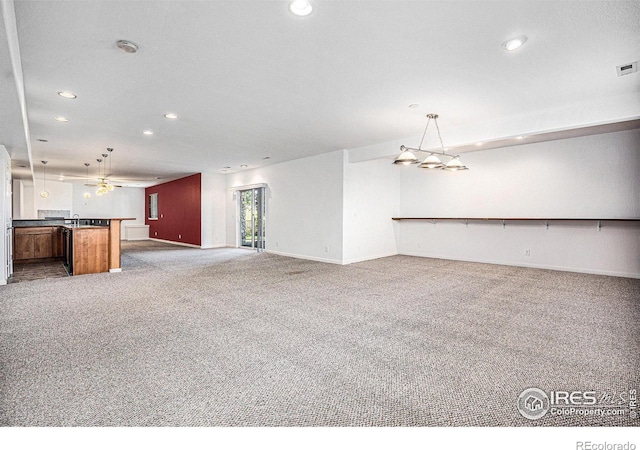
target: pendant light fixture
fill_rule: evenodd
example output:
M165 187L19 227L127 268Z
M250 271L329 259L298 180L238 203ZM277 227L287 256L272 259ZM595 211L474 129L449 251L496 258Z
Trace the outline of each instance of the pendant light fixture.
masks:
M98 184L100 184L102 188L106 189L106 192L103 193L107 193L113 190L113 187L105 180L106 176L106 173L107 159L110 155L108 153L104 153L100 156L102 156L104 161L103 176L101 182Z
M107 148L108 153L105 157L105 159L108 155L109 159L109 173L107 176L111 177L112 173L111 164L113 148ZM113 191L114 187L111 183L107 181L106 184L108 191ZM106 163L105 161L105 165L106 167Z
M44 160L40 162L43 164L43 189L40 195L43 198L48 198L49 194L49 193L46 189L46 164L49 162Z
M418 148L412 148L402 145L400 148L401 152L392 163L400 165L408 165L421 163L414 152L418 152L427 153L428 155L418 167L428 169L438 169L451 171L468 170L468 168L461 163L458 155L450 155L446 153L443 144L437 120L440 116L431 113L426 116L428 120L426 125ZM422 150L422 145L425 139L428 128L432 119L435 123L441 150L441 151ZM439 155L446 158L451 158L446 164L440 159Z
M96 192L97 195L100 196L106 193L108 193L108 191L104 185L104 182L102 178L102 165L103 159L99 158L95 160L99 163L99 177L101 180L98 184L98 189Z
M103 157L95 160L99 163L99 172L98 176L99 180L98 184L98 189L95 193L99 196L106 194L114 190L114 187L122 187L112 185L106 178L112 175L111 168L111 159L109 159L109 172L110 173L106 174L107 168L107 158L112 157L113 148L107 148L107 153L100 154ZM104 168L102 163L104 162Z
M89 168L90 164L88 163L84 163L84 164L86 168L86 183L89 183ZM89 199L91 196L90 192L86 191L83 195L85 199Z

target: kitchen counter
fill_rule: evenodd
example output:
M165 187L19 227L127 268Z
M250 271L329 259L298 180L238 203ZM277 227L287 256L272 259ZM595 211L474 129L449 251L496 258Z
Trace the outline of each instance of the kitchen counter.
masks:
M65 225L65 221L69 220L71 219L17 219L13 221L12 227L17 228L32 227L49 226L60 226Z
M71 274L106 272L121 272L121 221L126 220L135 220L135 218L80 218L76 219L60 218L46 218L44 219L19 219L13 220L14 235L14 260L31 260L64 257L66 266ZM85 261L89 261L89 267L84 269L83 263L73 264L76 258ZM75 239L78 243L75 249L69 246ZM92 248L94 240L97 247ZM106 260L106 265L101 261Z
M59 225L64 228L71 229L84 229L103 228L109 228L109 226L99 225L80 225L70 224L66 224L64 225Z
M70 275L77 275L106 272L109 270L109 228L105 226L66 225L62 227L64 263L65 267Z

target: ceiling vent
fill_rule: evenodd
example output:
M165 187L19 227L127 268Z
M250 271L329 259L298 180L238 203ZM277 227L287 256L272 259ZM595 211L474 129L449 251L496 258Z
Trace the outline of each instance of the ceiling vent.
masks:
M621 76L636 72L637 72L637 65L638 61L630 63L621 66L617 66L617 72L618 76Z
M125 40L118 40L116 43L117 47L121 50L126 53L131 53L129 54L135 53L138 51L138 47L135 43Z

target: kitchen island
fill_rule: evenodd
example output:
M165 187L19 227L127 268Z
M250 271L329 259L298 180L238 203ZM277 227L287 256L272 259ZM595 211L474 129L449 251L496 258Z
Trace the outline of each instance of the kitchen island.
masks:
M77 225L65 225L62 227L63 245L63 261L65 268L70 276L104 272L108 272L109 254L109 228L105 226Z
M105 272L121 272L121 224L123 220L136 220L132 218L95 218L61 219L50 219L13 220L14 234L14 261L27 262L36 262L54 258L62 258L69 275L75 275Z

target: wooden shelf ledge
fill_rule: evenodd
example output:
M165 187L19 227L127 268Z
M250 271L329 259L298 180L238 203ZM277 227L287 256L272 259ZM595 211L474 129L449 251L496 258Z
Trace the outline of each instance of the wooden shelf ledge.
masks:
M515 218L511 217L499 218L460 217L431 217L433 218L425 217L392 217L392 220L396 221L407 220L431 220L429 221L446 220L473 221L607 221L630 222L640 222L640 218Z

